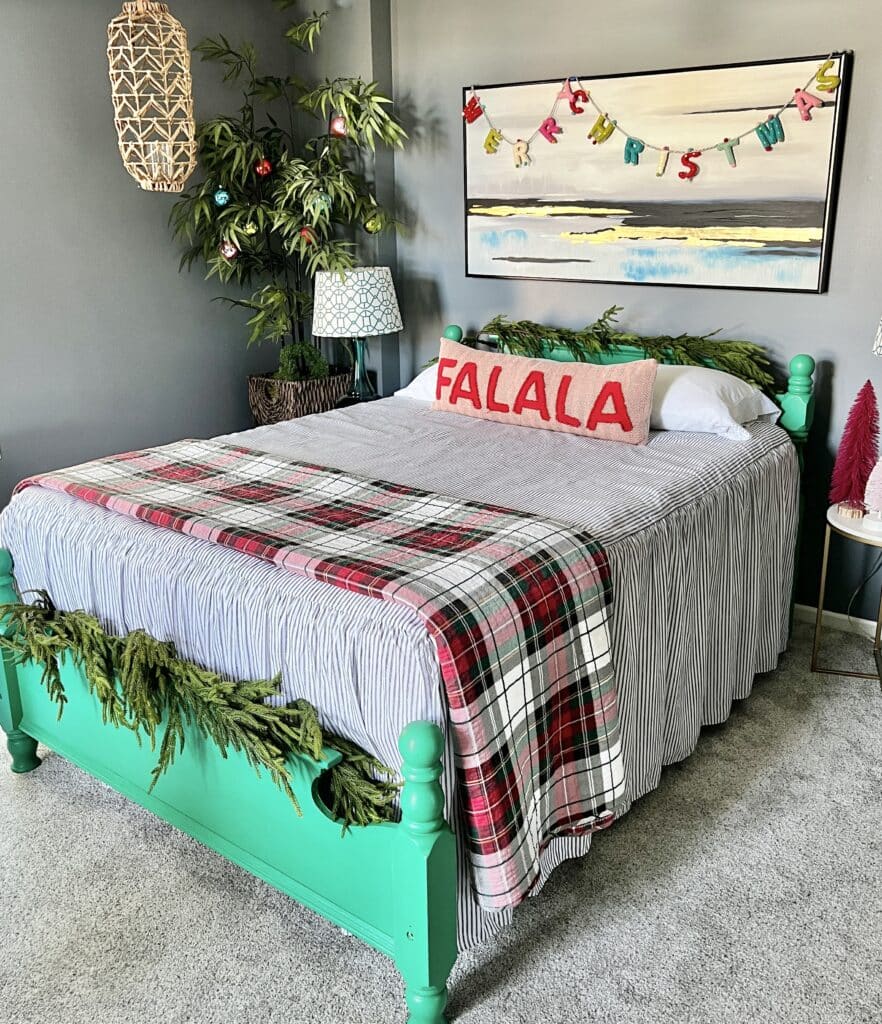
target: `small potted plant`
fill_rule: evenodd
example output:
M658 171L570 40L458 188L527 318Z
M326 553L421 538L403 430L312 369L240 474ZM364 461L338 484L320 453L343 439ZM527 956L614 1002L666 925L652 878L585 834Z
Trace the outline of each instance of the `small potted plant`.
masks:
M248 298L223 297L231 306L248 310L249 344L268 342L280 345L278 370L249 377L249 399L256 424L263 424L330 409L348 390L352 369L330 366L309 332L313 277L318 270L343 272L358 263L358 244L367 236L395 227L393 216L378 203L364 164L377 145L402 147L406 135L377 86L357 77L326 80L312 87L292 71L283 76L259 74L256 49L246 42L235 49L224 36L203 40L194 51L224 68L224 80L242 88L243 104L235 114L218 117L197 126L202 179L189 187L171 211L173 233L186 242L180 268L204 262L208 276L254 289ZM297 52L311 53L328 14L322 12L290 26L284 34ZM313 133L302 129L312 121L317 127Z

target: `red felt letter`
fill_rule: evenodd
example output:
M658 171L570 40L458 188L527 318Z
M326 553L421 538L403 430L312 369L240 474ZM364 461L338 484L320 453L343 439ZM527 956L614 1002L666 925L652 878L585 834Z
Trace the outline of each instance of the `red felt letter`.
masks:
M451 378L447 377L444 372L447 367L453 367L457 365L458 359L446 357L439 360L436 387L436 400L441 401L441 396L442 388L450 385L452 382Z
M608 381L603 386L590 412L586 425L589 430L595 430L599 423L616 423L626 432L630 432L634 428L628 412L623 393L621 383L617 381ZM610 398L614 406L611 412L604 412L604 407Z
M481 117L484 112L477 95L473 94L463 108L463 116L467 123L471 124Z
M541 418L546 421L551 420L547 404L544 373L535 369L528 374L520 388L513 404L513 413L520 416L525 408L539 412ZM531 390L535 397L529 397Z
M556 419L558 423L578 428L581 424L579 419L567 414L566 409L566 401L570 385L573 379L571 375L563 375L560 384L556 399Z
M507 404L496 401L496 390L499 377L502 371L502 367L498 365L494 365L491 372L488 384L487 395L487 410L495 412L506 413L510 413L510 408Z
M681 155L681 163L687 170L678 172L678 178L685 180L692 180L699 172L699 165L694 161L702 155L701 151L691 151Z
M449 401L455 405L461 398L470 402L477 411L482 408L479 394L477 378L477 364L471 361L464 363L456 378L451 391Z

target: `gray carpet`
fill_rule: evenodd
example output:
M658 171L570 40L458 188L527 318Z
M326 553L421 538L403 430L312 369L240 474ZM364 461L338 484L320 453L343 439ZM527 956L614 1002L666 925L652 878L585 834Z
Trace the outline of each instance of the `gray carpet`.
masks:
M706 730L694 756L665 772L661 785L610 831L599 835L588 858L562 866L539 897L522 907L511 930L489 946L459 959L452 981L451 1018L462 1024L616 1022L853 1024L882 1021L882 696L875 683L808 673L809 630L801 625L779 671L758 679L751 699L736 706L727 724ZM390 962L50 754L39 771L21 778L0 770L0 1020L5 1024L214 1024L383 1024L405 1019L399 979ZM826 663L871 669L866 641L830 631Z

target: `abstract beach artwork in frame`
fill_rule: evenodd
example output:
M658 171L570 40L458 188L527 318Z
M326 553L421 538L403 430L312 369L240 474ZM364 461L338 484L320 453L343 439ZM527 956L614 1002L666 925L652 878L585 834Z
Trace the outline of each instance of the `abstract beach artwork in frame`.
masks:
M847 102L850 53L839 53L748 64L491 86L467 86L463 91L466 221L466 274L470 276L820 292L826 289Z

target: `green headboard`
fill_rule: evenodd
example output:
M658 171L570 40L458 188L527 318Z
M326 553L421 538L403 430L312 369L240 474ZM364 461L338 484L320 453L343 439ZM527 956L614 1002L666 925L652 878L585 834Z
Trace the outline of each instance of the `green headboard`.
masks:
M814 414L813 374L815 367L815 360L807 354L799 354L790 359L787 391L776 395L776 400L781 407L782 413L779 423L790 435L795 444L801 448L807 438ZM635 361L646 357L643 350L633 346L619 346L616 350L592 355L588 361L598 364L607 365ZM547 358L566 362L573 361L573 355L564 347L549 347ZM465 335L462 328L457 325L450 325L443 331L443 337L460 343Z

